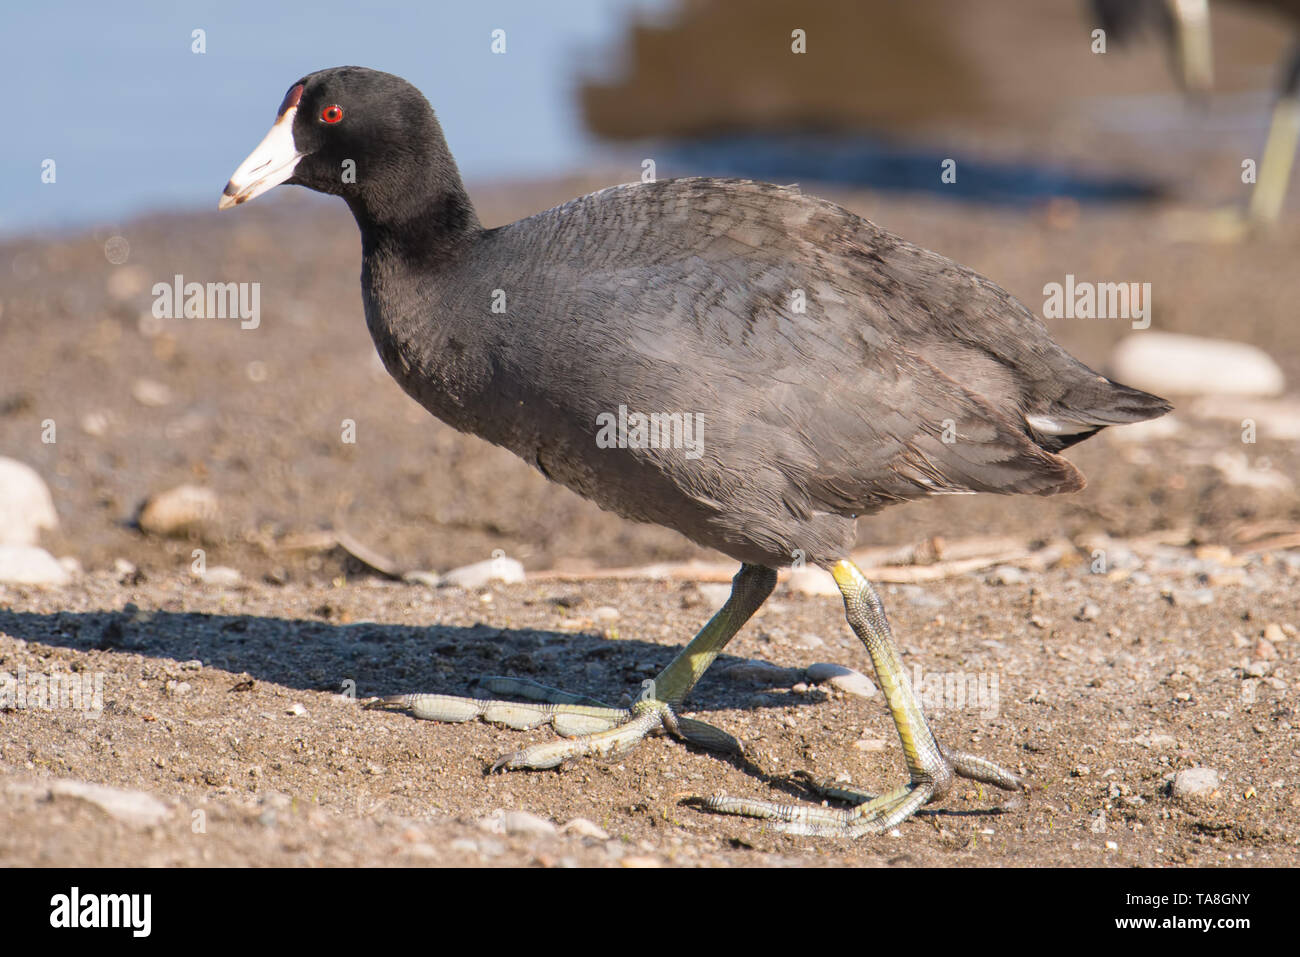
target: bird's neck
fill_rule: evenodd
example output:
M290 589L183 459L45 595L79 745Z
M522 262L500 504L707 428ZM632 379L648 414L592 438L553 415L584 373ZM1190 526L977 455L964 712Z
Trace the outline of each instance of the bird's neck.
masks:
M364 251L399 257L411 267L426 267L451 258L481 231L482 227L450 153L440 140L434 144L434 155L421 157L419 162L403 167L390 168L368 179L363 178L357 191L345 197L360 229Z

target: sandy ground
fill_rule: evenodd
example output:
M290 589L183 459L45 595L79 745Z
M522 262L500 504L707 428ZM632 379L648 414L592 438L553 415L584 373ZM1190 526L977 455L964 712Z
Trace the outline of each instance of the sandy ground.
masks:
M1031 584L992 585L975 576L930 587L890 586L885 590L909 665L925 673L992 677L991 694L932 702L937 733L954 746L978 751L1027 775L1032 791L1009 799L961 783L946 802L885 837L855 842L789 837L753 821L708 815L685 799L714 793L806 799L801 771L870 789L893 785L903 773L895 736L879 696L864 698L806 683L802 670L813 661L862 666L863 653L842 621L838 600L779 591L699 686L691 711L731 731L745 744L747 761L721 758L657 737L615 763L581 762L562 771L487 776L487 763L550 730L519 732L480 723L447 726L365 709L334 690L351 680L360 695L415 690L463 694L472 676L507 672L585 691L614 702L667 662L677 644L707 614L710 597L692 583L604 582L499 585L477 592L376 582L205 591L178 577L126 588L110 573L95 574L67 593L14 589L0 593L0 666L11 673L103 675L103 713L27 708L0 715L0 859L11 864L976 865L1300 864L1300 793L1296 790L1295 628L1259 668L1259 636L1268 623L1294 623L1300 560L1256 560L1232 568L1163 547L1144 573L1096 575L1081 565L1036 575ZM166 806L140 819L59 789L66 779L145 791ZM1212 766L1221 783L1202 799L1169 794L1176 770ZM521 810L568 831L534 834L511 818L505 834L494 814Z
M160 217L124 225L129 261L110 265L103 250L110 233L26 239L0 245L0 452L31 464L49 481L62 524L43 544L83 568L64 588L0 587L0 672L103 674L103 714L12 707L0 711L0 862L11 864L1233 864L1297 864L1300 821L1297 769L1297 549L1268 544L1300 527L1291 405L1269 406L1278 426L1243 448L1238 410L1180 399L1175 433L1163 438L1102 435L1069 454L1091 478L1084 493L1050 499L979 497L906 505L861 524L862 544L909 545L938 535L952 542L994 535L1026 544L1068 540L1058 560L993 585L989 570L885 590L909 668L998 681L997 706L940 708L934 722L943 739L1024 771L1033 791L1009 803L967 787L890 836L855 843L787 837L755 822L708 815L682 799L711 793L807 798L796 772L883 789L902 779L899 749L882 702L808 684L802 669L819 661L867 667L834 599L780 591L703 682L689 706L743 740L751 763L725 760L656 738L615 763L582 762L560 773L483 775L496 756L551 732L434 724L362 709L338 691L351 679L358 695L412 691L466 692L474 675L510 673L617 701L662 666L720 602L716 589L684 582L540 580L467 592L384 581L328 543L342 529L400 567L444 570L503 551L535 573L713 557L665 530L629 525L550 484L510 455L431 421L380 370L360 315L356 232L344 209L289 194L225 216ZM1153 282L1158 328L1251 341L1269 350L1294 383L1300 371L1295 221L1267 237L1229 246L1171 241L1167 218L1190 207L1007 211L907 197L829 194L903 235L973 266L1037 308L1044 283L1075 276ZM253 331L228 321L151 320L151 285L180 273L188 279L262 282L262 324ZM210 522L183 539L144 534L132 521L145 498L187 481L213 489L221 504ZM502 222L606 183L576 179L542 186L475 190L485 222ZM1099 368L1125 325L1093 320L1054 322L1054 335ZM1172 796L1172 775L1202 765L1220 777L1201 800ZM194 548L240 574L238 585L196 581L189 573ZM1109 570L1095 575L1089 563L1098 536L1113 536ZM147 792L121 807L84 784ZM567 832L493 817L523 810ZM1222 466L1221 453L1244 457L1245 478ZM344 418L357 423L357 444L339 441ZM40 441L47 419L57 423L57 442Z

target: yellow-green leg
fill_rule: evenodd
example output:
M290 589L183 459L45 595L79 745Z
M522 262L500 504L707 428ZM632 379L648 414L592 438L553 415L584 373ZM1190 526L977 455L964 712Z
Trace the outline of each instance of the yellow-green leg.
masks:
M876 797L844 789L821 788L829 796L856 806L845 809L793 805L717 795L705 801L705 807L718 812L775 820L783 831L805 835L855 837L887 831L911 816L921 807L946 795L955 776L974 779L1010 791L1024 788L1019 777L980 757L941 747L933 736L903 668L882 603L867 579L853 563L843 559L830 569L843 596L848 622L866 647L901 740L910 779L908 784Z
M546 769L585 755L611 757L628 752L646 736L666 731L687 742L715 750L739 753L740 746L732 736L702 721L677 716L676 710L721 651L772 592L777 579L774 569L744 564L733 580L730 597L680 654L655 678L645 683L638 698L629 709L609 707L596 700L547 687L525 679L499 677L486 679L480 683L489 693L527 698L528 702L428 694L395 695L371 700L366 706L404 711L422 719L459 723L477 718L522 730L549 724L566 739L533 746L501 757L491 769Z
M1300 97L1293 92L1284 95L1276 104L1259 170L1258 180L1251 195L1247 217L1252 224L1272 224L1278 219L1286 197L1300 135Z

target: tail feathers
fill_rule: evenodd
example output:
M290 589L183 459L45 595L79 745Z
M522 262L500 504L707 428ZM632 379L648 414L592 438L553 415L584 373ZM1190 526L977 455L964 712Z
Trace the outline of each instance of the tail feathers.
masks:
M1172 404L1160 397L1096 376L1070 389L1062 398L1043 410L1029 413L1025 416L1031 436L1038 445L1049 452L1058 452L1087 438L1106 426L1126 424L1157 418L1172 410Z

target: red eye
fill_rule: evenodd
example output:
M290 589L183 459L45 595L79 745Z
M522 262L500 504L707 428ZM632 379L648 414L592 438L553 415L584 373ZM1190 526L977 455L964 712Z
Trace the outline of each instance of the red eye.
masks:
M342 108L337 105L331 105L324 108L320 115L321 120L328 124L335 124L341 121L343 114Z

